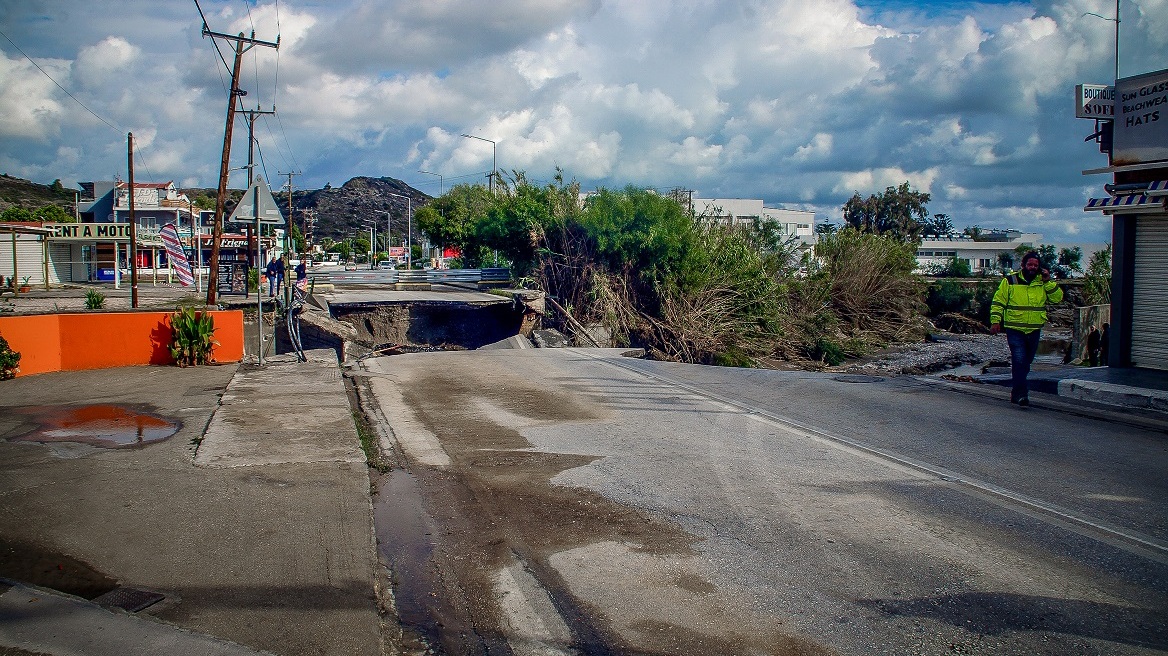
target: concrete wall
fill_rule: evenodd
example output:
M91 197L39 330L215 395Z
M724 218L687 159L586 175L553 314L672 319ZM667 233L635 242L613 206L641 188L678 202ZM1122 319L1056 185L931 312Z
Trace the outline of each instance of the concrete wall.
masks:
M19 376L56 371L97 369L136 365L173 365L168 347L172 337L169 312L90 312L73 314L21 315L0 317L0 333L8 342L11 349L21 353ZM243 359L243 313L237 310L211 311L215 326L215 338L219 343L212 353L216 362L237 362Z

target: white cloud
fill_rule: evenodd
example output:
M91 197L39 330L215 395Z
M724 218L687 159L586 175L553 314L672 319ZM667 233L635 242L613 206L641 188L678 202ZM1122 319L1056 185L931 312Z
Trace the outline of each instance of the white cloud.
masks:
M1102 181L1084 183L1080 171L1105 164L1095 145L1081 142L1093 126L1070 116L1071 89L1076 82L1107 82L1113 70L1113 23L1082 14L1110 12L1095 0L923 4L911 9L858 8L849 0L756 0L749 3L598 0L407 1L352 0L296 5L205 0L210 29L280 41L280 50L255 46L244 57L245 106L277 106L279 114L255 123L268 170L304 170L298 183L313 187L359 175L391 175L419 185L434 183L416 169L440 172L447 182L475 181L490 167L491 145L458 136L465 132L496 140L499 169L525 169L532 179L548 179L557 165L589 187L635 185L707 189L725 197L761 197L770 204L814 208L830 221L853 191L866 195L905 182L934 195L929 210L950 214L957 225L1016 226L1105 242L1107 221L1081 212L1084 193L1099 193ZM106 179L125 168L125 130L135 132L152 177L212 186L217 175L226 99L226 71L192 6L144 0L0 3L3 29L94 114L71 99L4 42L0 42L0 163L8 173L42 181ZM1168 62L1163 36L1168 29L1168 0L1128 0L1122 4L1124 73L1163 68ZM247 156L242 120L236 127L233 166Z
M131 44L122 37L110 36L93 45L81 48L73 68L78 85L83 88L98 88L117 83L118 76L125 76L128 68L139 58L141 52L139 48Z

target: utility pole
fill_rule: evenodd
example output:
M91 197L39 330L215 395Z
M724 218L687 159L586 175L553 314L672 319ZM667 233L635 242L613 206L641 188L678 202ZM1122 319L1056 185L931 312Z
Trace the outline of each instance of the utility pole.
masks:
M288 178L287 189L288 187L288 222L286 250L290 252L291 238L291 234L292 228L295 224L293 216L293 193L292 176L302 174L299 172L289 172L287 173L278 173L278 175L286 175ZM306 240L306 234L302 228L302 238Z
M248 126L248 144L247 185L250 190L253 183L254 173L254 120L257 115L275 114L275 106L272 111L259 110L258 104L256 110L239 110L244 116ZM261 242L260 225L258 221L255 227L256 248L255 253L255 264L257 271L264 265L261 255ZM253 227L248 226L249 233Z
M139 307L138 294L138 276L136 258L137 254L134 173L133 150L133 134L128 132L128 198L130 233L129 257L131 272L131 306L135 309Z
M279 36L275 43L255 40L254 30L250 38L244 36L242 32L235 36L210 31L204 21L202 33L203 37L221 38L235 41L235 52L229 96L219 182L216 203L212 241L212 249L206 303L210 305L215 305L218 285L218 270L220 251L220 244L223 232L223 216L229 168L230 151L236 108L236 98L247 94L239 88L239 80L242 54L256 45L261 45L278 49L279 45Z

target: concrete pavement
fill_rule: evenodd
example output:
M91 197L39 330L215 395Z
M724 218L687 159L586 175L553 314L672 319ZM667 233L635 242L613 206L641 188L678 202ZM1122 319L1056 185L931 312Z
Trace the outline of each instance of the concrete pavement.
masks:
M190 368L148 367L41 375L0 382L0 552L11 542L42 552L49 563L59 553L77 559L125 588L161 595L163 600L135 614L36 586L36 572L1 570L0 621L0 647L45 653L294 654L374 654L387 652L379 603L386 580L373 543L369 480L339 368L331 351L310 352L309 363L296 363L285 356L269 359L263 368L246 365ZM44 409L85 407L108 404L126 406L179 424L174 436L138 447L113 449L77 442L24 442L11 440L45 425ZM1124 411L1145 398L1147 415L1168 416L1168 407L1151 400L1168 396L1168 372L1073 367L1034 374L1034 390ZM17 300L21 312L83 308L84 289L35 293ZM148 302L171 306L188 291L161 286ZM128 289L122 288L110 300L128 307Z
M45 374L4 381L0 392L0 568L10 587L0 590L0 647L52 654L207 653L382 654L379 594L382 578L373 538L369 478L338 366L331 351L311 352L306 364L276 357L263 368L240 365L187 368L151 367ZM11 579L62 587L53 566L86 569L127 591L160 595L162 600L135 614L45 589L13 584ZM114 431L84 422L85 412L110 405L177 424L174 436L118 449L86 436L88 431ZM12 439L34 432L33 442Z

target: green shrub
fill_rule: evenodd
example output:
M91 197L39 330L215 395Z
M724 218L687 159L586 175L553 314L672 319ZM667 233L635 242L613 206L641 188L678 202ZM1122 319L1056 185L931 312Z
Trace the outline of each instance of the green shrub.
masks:
M929 314L935 316L940 314L952 312L963 313L967 312L970 308L975 295L974 290L954 280L942 280L938 284L930 286L926 298Z
M207 364L213 360L213 348L219 344L214 338L214 329L213 317L207 312L199 312L187 307L181 307L171 316L172 339L169 349L176 364L181 367Z
M105 295L98 291L92 289L87 291L85 301L86 309L92 310L103 309L105 304L106 299Z
M815 344L808 355L813 359L821 361L831 366L835 366L841 364L846 358L845 352L841 346L830 340L825 338L820 338Z
M15 377L16 372L19 371L19 363L21 358L21 354L12 350L6 340L0 335L0 380L7 380Z

